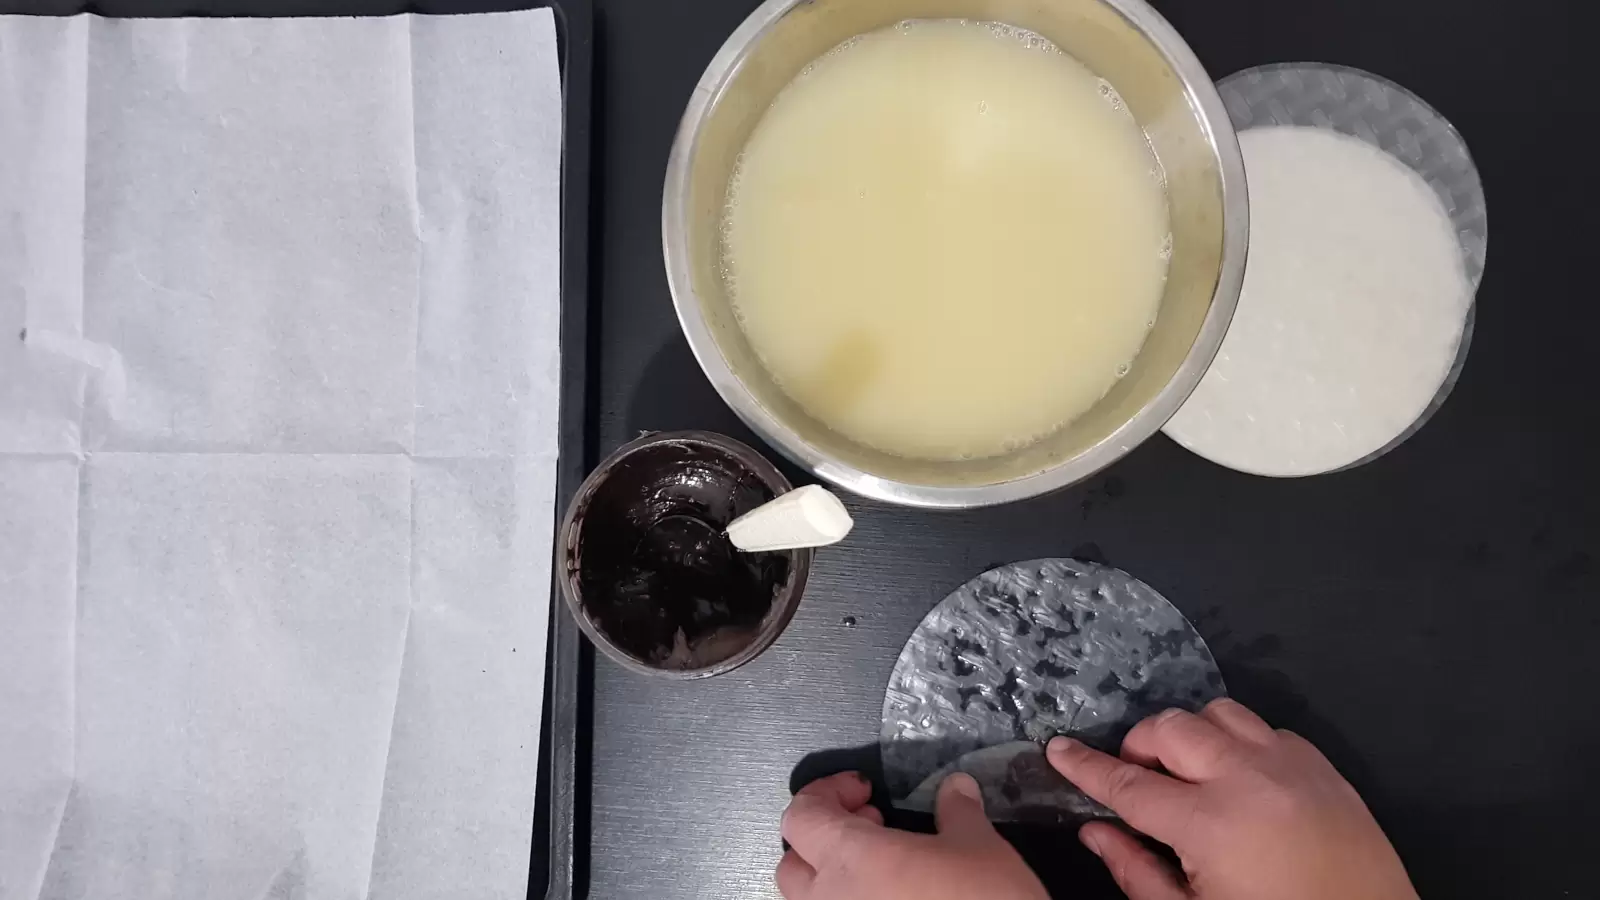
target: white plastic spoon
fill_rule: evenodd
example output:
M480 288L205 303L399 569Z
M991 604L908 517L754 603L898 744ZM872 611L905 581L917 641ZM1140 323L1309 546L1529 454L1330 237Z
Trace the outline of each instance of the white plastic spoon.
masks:
M853 527L853 520L840 500L832 493L818 485L808 485L786 493L739 517L729 524L726 533L732 544L740 551L755 552L817 547L833 544L843 539Z

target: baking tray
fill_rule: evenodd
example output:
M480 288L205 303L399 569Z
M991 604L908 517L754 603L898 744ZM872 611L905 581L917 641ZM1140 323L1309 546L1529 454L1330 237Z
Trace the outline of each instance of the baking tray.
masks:
M68 16L84 13L120 18L344 16L380 16L408 13L457 15L550 7L554 12L563 92L563 143L561 189L561 386L555 514L558 518L592 464L595 428L587 407L589 376L589 233L594 14L591 0L527 0L515 3L492 0L453 0L408 4L384 0L113 0L85 3L74 0L0 0L0 14ZM581 848L575 839L578 810L576 802L579 675L586 666L577 627L564 610L557 583L553 580L536 814L530 859L529 898L572 896Z

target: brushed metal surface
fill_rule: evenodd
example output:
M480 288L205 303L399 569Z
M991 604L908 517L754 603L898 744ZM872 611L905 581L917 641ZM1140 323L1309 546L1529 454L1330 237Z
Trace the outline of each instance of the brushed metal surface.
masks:
M594 790L594 897L776 897L770 874L780 855L779 817L788 800L790 771L811 751L875 743L879 727L883 689L901 645L926 610L953 586L933 585L916 554L902 561L853 560L848 554L818 552L806 597L786 632L767 652L742 668L712 680L680 685L645 679L606 662L596 670ZM894 524L877 511L846 501L858 524L850 539L874 547L898 539ZM922 584L915 597L875 596L868 585L886 583Z
M1143 0L1055 0L1043 4L997 0L766 0L727 38L689 97L668 161L662 196L663 247L668 281L688 344L721 397L774 448L822 480L862 496L914 507L945 509L995 505L1048 493L1095 475L1155 433L1187 398L1216 355L1239 297L1249 237L1243 161L1229 119L1209 75L1173 28ZM905 20L929 18L996 20L1040 34L1114 85L1158 161L1170 220L1170 258L1159 312L1127 374L1085 413L1039 440L1008 453L963 461L907 459L849 440L810 415L772 379L743 334L724 283L720 228L729 182L745 142L774 98L804 66L846 40ZM972 353L1005 353L1004 347L974 347Z
M1589 769L1600 732L1583 685L1600 684L1600 603L1593 547L1600 543L1600 493L1591 488L1592 358L1586 232L1573 227L1589 204L1549 153L1571 129L1562 115L1528 115L1526 84L1537 84L1543 101L1576 110L1584 86L1576 55L1548 37L1578 30L1567 0L1496 1L1469 8L1444 0L1215 0L1156 3L1214 73L1282 59L1335 59L1383 73L1425 96L1467 135L1498 215L1495 263L1480 288L1473 364L1429 427L1386 457L1354 471L1288 483L1244 476L1213 466L1157 436L1096 479L1062 494L996 509L936 514L849 501L857 529L843 545L819 552L796 620L768 653L734 673L694 685L652 683L599 661L594 679L588 896L602 900L775 899L769 873L779 854L777 826L793 766L812 751L873 743L890 666L915 625L938 600L985 567L1014 560L1095 552L1152 585L1191 618L1217 657L1231 694L1318 743L1354 782L1391 834L1425 897L1588 897L1593 887L1585 849L1600 844L1600 781L1573 778ZM678 115L706 64L755 0L600 0L598 352L600 454L647 429L708 428L754 441L707 383L679 333L660 260L660 187ZM1484 737L1485 710L1510 711L1515 730ZM1095 863L1065 839L1057 865L1086 871ZM1070 894L1073 900L1120 895L1095 888ZM1450 41L1437 40L1439 22L1451 22Z

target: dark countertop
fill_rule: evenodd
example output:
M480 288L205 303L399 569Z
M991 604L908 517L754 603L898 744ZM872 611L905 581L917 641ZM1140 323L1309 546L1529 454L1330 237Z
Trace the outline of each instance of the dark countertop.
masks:
M1154 585L1192 617L1217 654L1236 697L1318 742L1365 794L1405 857L1424 897L1592 897L1589 860L1577 851L1600 846L1600 782L1589 769L1599 757L1600 607L1595 561L1597 507L1585 439L1596 431L1593 279L1584 271L1594 227L1578 216L1585 182L1572 171L1568 120L1593 80L1576 55L1577 3L1561 0L1461 4L1448 0L1171 0L1157 3L1216 77L1269 61L1324 60L1370 69L1415 90L1463 130L1480 165L1489 199L1491 236L1474 342L1460 383L1442 411L1411 441L1377 462L1347 473L1287 482L1250 477L1215 467L1158 436L1088 485L1021 505L961 514L918 513L852 500L858 527L845 546L820 553L799 615L773 649L740 671L696 685L642 679L602 660L596 662L590 896L604 898L768 897L792 768L811 752L875 741L884 684L901 645L921 616L946 593L991 563L1090 550ZM676 326L661 263L659 196L668 148L684 102L707 61L756 0L598 0L597 156L600 452L647 429L710 428L751 440L699 373ZM1094 871L1076 843L1063 836L1059 867Z

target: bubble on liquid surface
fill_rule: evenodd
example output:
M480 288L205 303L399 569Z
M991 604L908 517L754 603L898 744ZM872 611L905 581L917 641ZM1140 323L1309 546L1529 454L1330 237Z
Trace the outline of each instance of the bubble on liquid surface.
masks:
M1102 78L1098 80L1098 89L1101 96L1106 101L1115 109L1120 111L1126 109L1126 105L1123 99L1110 82Z
M1016 41L1028 49L1045 52L1060 53L1060 48L1047 38L1033 31L1003 23L994 22L979 23L997 37Z

